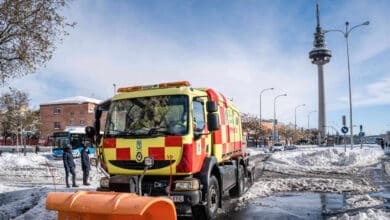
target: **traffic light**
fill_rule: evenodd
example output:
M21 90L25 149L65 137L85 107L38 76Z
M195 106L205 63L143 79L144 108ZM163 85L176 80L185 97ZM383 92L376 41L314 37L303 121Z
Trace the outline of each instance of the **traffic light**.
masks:
M343 126L346 126L346 117L344 114L342 117L342 122Z

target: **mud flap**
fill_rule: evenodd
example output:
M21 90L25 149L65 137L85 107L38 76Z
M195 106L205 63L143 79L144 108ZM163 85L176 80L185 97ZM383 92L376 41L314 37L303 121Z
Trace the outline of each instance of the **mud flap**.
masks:
M143 220L156 220L160 219L175 220L177 217L176 210L173 201L167 198L161 197L142 197L132 193L102 192L80 191L74 193L64 192L49 192L46 199L46 209L58 211L58 219L85 219L89 220L96 219L111 219L120 220L124 219Z

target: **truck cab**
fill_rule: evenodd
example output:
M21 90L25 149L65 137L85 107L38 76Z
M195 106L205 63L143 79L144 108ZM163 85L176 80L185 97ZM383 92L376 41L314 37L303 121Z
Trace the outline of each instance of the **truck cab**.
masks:
M209 219L216 218L217 210L222 204L221 200L223 192L227 191L233 196L239 196L244 192L245 178L253 180L254 167L249 165L249 160L242 143L242 131L239 111L222 95L209 88L192 88L188 82L163 83L154 85L126 87L118 89L119 94L113 97L105 108L108 112L103 135L99 137L97 152L102 165L108 175L101 180L100 190L123 192L135 192L141 195L156 196L167 196L173 200L179 214L188 215L201 215ZM98 108L94 130L99 130L101 113ZM153 160L151 164L144 166L147 160Z

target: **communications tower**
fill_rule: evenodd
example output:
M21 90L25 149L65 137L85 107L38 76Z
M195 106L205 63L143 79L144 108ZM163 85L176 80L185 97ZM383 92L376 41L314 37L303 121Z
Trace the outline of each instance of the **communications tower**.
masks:
M324 76L323 66L330 61L331 54L331 50L326 47L325 38L325 34L320 26L319 9L318 1L316 4L316 15L317 23L316 30L314 34L314 42L313 44L314 48L310 51L309 56L313 64L316 64L318 68L318 116L319 144L324 140L326 129L326 123L325 100Z

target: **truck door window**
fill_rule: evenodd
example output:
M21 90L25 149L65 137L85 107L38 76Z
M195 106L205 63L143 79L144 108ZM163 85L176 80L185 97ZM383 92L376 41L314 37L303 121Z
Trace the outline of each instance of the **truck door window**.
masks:
M193 104L193 118L194 130L197 131L201 131L204 129L205 125L205 120L204 107L202 102L196 101L194 99Z

